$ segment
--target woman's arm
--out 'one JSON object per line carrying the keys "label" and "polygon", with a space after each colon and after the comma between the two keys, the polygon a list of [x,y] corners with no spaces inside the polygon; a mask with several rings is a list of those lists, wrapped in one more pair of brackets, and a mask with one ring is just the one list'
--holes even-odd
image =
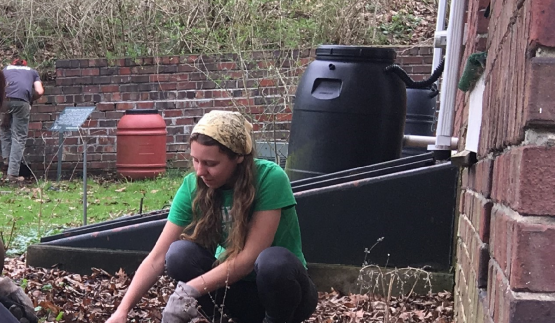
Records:
{"label": "woman's arm", "polygon": [[234,259],[227,260],[207,273],[186,283],[198,290],[202,295],[227,285],[228,286],[249,274],[254,268],[254,264],[259,254],[265,249],[271,246],[280,221],[281,213],[281,209],[276,210],[260,211],[255,212],[250,223],[248,232],[244,248]]}
{"label": "woman's arm", "polygon": [[121,303],[112,317],[108,322],[125,322],[128,313],[148,290],[157,280],[159,276],[163,273],[165,260],[165,256],[171,244],[178,239],[183,230],[183,228],[168,221],[165,226],[153,249],[138,268],[132,281]]}

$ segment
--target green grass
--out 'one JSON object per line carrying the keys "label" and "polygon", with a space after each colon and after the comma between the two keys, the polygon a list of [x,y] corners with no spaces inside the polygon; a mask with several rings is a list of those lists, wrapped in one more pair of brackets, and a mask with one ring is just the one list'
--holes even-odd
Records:
{"label": "green grass", "polygon": [[[41,182],[23,187],[0,186],[0,221],[0,230],[10,255],[24,253],[28,245],[39,241],[40,237],[58,233],[67,228],[76,227],[83,225],[83,184],[82,180],[55,182]],[[91,178],[87,180],[87,224],[95,223],[124,216],[139,213],[141,197],[143,200],[142,213],[169,207],[175,193],[179,187],[186,172],[182,172],[178,175],[160,177],[154,180],[134,181],[108,181],[98,178]]]}

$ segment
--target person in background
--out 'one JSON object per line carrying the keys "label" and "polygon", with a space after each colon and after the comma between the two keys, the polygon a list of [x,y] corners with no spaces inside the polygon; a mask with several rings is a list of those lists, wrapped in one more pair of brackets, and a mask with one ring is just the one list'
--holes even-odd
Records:
{"label": "person in background", "polygon": [[[4,117],[1,112],[2,111],[4,110],[5,94],[6,83],[4,75],[2,70],[0,70],[0,126],[3,122],[2,118]],[[6,176],[7,175],[7,171],[8,165],[4,165],[3,160],[4,159],[0,160],[0,172],[2,172],[2,176]],[[0,141],[0,150],[1,148],[1,143]]]}
{"label": "person in background", "polygon": [[5,180],[11,182],[17,182],[19,178],[19,171],[27,138],[30,115],[31,103],[42,96],[44,91],[39,75],[37,71],[27,66],[27,62],[22,59],[14,59],[12,63],[3,69],[3,72],[6,84],[5,91],[5,101],[0,110],[0,139],[2,147],[2,155],[4,166],[7,172],[4,176]]}
{"label": "person in background", "polygon": [[6,83],[4,75],[2,71],[0,69],[0,107],[3,105],[5,97],[5,93]]}
{"label": "person in background", "polygon": [[[195,171],[186,176],[173,201],[167,222],[153,249],[139,267],[121,303],[107,323],[125,323],[129,312],[166,269],[168,275],[176,280],[176,287],[162,314],[162,323],[184,323],[203,316],[211,320],[228,322],[229,317],[247,323],[298,323],[309,318],[317,306],[318,296],[315,286],[308,275],[302,250],[299,224],[295,208],[296,203],[288,177],[278,165],[272,162],[254,158],[251,134],[252,126],[239,112],[211,111],[202,117],[192,131],[190,138],[190,153]],[[220,310],[227,314],[222,318]]]}

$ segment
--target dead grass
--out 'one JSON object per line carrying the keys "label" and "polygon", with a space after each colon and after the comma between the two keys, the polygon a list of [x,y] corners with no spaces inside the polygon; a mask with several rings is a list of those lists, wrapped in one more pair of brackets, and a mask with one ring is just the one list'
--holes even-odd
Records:
{"label": "dead grass", "polygon": [[369,45],[414,44],[428,41],[434,32],[436,0],[373,0],[305,0],[301,1],[265,0],[144,0],[140,1],[130,0],[0,0],[0,54],[7,60],[13,53],[25,57],[40,70],[52,68],[54,59],[92,57],[127,57],[177,55],[191,53],[216,53],[263,49],[308,48],[324,43]]}

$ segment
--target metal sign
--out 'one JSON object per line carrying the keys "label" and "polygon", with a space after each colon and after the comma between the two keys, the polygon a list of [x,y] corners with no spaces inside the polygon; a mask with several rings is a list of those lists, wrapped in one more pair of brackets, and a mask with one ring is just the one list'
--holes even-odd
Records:
{"label": "metal sign", "polygon": [[[69,131],[78,131],[80,127],[95,109],[93,105],[92,107],[68,107],[64,109],[50,129],[52,131],[58,131],[59,135],[59,141],[57,171],[57,181],[59,182],[61,178],[61,169],[63,154],[64,132]],[[87,225],[87,144],[85,140],[83,140],[83,225]]]}
{"label": "metal sign", "polygon": [[68,107],[63,110],[60,114],[58,118],[52,126],[50,130],[53,131],[75,131],[79,130],[79,128],[85,121],[94,110],[96,108],[94,107]]}

